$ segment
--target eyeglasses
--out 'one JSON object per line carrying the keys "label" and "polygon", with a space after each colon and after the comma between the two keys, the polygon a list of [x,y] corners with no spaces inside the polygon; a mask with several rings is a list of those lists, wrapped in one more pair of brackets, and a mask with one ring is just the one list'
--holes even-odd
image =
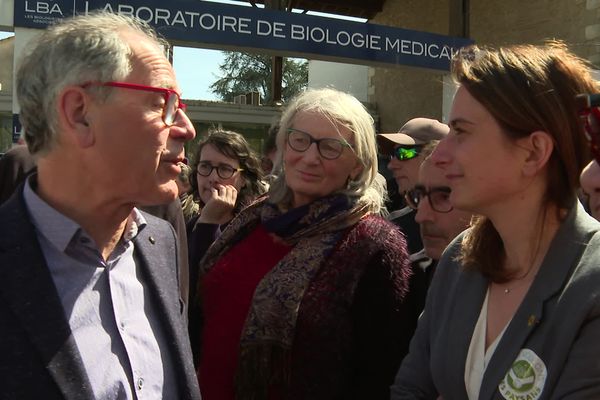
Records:
{"label": "eyeglasses", "polygon": [[121,82],[88,82],[82,86],[84,87],[93,86],[100,86],[115,87],[135,90],[155,92],[163,94],[164,100],[162,119],[167,126],[171,126],[174,124],[178,110],[180,109],[185,112],[188,106],[182,102],[178,93],[172,89],[134,84]]}
{"label": "eyeglasses", "polygon": [[409,160],[414,158],[418,156],[421,152],[423,146],[400,146],[395,148],[390,156],[390,160],[396,159],[400,161]]}
{"label": "eyeglasses", "polygon": [[236,172],[243,171],[243,169],[237,168],[232,167],[226,164],[221,164],[214,166],[208,162],[200,162],[197,167],[197,172],[199,175],[207,177],[211,175],[212,171],[216,169],[218,176],[222,179],[228,179],[232,177]]}
{"label": "eyeglasses", "polygon": [[576,101],[578,106],[580,116],[584,123],[584,131],[589,142],[591,152],[596,161],[600,163],[600,94],[581,94],[576,97]]}
{"label": "eyeglasses", "polygon": [[422,185],[417,185],[412,189],[405,193],[405,199],[409,207],[416,210],[424,197],[427,197],[431,207],[435,212],[446,213],[452,211],[453,207],[449,200],[451,189],[448,187],[434,187],[428,190]]}
{"label": "eyeglasses", "polygon": [[288,133],[287,142],[291,149],[300,152],[305,152],[313,143],[317,144],[319,154],[325,159],[332,160],[339,158],[345,147],[353,147],[347,141],[333,138],[315,139],[308,133],[292,128],[288,128],[287,133]]}

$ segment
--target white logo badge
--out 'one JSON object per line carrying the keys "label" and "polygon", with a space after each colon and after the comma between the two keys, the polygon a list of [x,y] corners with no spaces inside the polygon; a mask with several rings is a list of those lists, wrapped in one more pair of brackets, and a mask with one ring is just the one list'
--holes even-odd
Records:
{"label": "white logo badge", "polygon": [[499,391],[506,400],[536,400],[541,396],[547,376],[547,370],[543,361],[538,357],[536,353],[529,349],[522,349],[516,359],[511,366],[508,372],[498,386]]}

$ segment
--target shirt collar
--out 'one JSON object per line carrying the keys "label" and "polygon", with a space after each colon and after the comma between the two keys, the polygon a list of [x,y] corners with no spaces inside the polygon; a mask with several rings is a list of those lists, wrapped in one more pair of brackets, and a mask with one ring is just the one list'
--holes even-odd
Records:
{"label": "shirt collar", "polygon": [[[32,221],[37,230],[53,245],[63,253],[75,235],[80,231],[84,232],[80,225],[68,217],[62,214],[55,209],[38,196],[32,187],[37,186],[37,175],[33,174],[27,178],[24,187],[24,199]],[[125,243],[131,240],[147,225],[147,221],[139,210],[133,208],[127,220],[124,232],[122,238]]]}
{"label": "shirt collar", "polygon": [[37,186],[37,174],[29,176],[26,180],[24,187],[24,200],[33,224],[39,233],[40,233],[53,245],[63,253],[73,237],[81,228],[76,222],[62,214],[52,207],[37,195],[32,186]]}
{"label": "shirt collar", "polygon": [[418,252],[414,253],[409,256],[409,259],[411,263],[415,263],[423,270],[425,270],[431,265],[433,260],[427,256],[425,252],[425,248],[424,248]]}
{"label": "shirt collar", "polygon": [[138,209],[134,207],[131,212],[127,220],[126,226],[124,231],[123,236],[124,241],[129,241],[133,239],[138,235],[147,224],[147,222],[143,215]]}

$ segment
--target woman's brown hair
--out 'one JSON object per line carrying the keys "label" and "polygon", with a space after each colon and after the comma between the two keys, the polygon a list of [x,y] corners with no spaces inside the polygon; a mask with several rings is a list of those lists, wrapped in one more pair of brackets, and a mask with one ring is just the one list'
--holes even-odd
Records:
{"label": "woman's brown hair", "polygon": [[[508,137],[516,140],[537,131],[544,131],[551,135],[554,141],[554,150],[548,162],[547,173],[548,181],[545,196],[547,204],[554,204],[560,209],[570,209],[574,203],[579,180],[579,174],[590,158],[589,147],[579,120],[575,96],[580,93],[593,93],[599,89],[590,74],[588,63],[569,52],[564,42],[551,42],[543,46],[517,45],[495,49],[472,46],[457,53],[453,60],[452,71],[454,79],[491,113]],[[502,268],[504,260],[504,249],[502,239],[489,219],[481,216],[474,219],[472,229],[464,239],[460,258],[466,268],[477,269],[494,281],[503,282],[512,278]]]}

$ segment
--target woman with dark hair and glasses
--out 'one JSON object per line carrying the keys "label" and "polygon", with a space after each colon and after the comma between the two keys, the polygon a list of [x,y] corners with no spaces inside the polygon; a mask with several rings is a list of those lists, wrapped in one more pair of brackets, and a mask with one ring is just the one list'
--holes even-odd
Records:
{"label": "woman with dark hair and glasses", "polygon": [[[190,221],[188,227],[191,235],[199,235],[210,244],[223,228],[241,209],[249,204],[266,191],[259,159],[246,140],[241,134],[235,132],[222,130],[216,130],[209,133],[208,137],[198,145],[191,167],[192,175],[189,179],[195,201],[199,202],[201,211],[198,217]],[[190,251],[200,254],[200,258],[208,247],[204,242],[201,246],[197,240],[190,242]]]}
{"label": "woman with dark hair and glasses", "polygon": [[203,331],[196,340],[201,343],[199,378],[204,399],[323,399],[354,398],[387,399],[394,374],[407,348],[408,339],[400,340],[403,327],[403,298],[407,290],[409,270],[404,238],[398,229],[378,216],[384,200],[383,179],[378,176],[373,118],[355,97],[332,89],[306,90],[292,100],[282,115],[278,132],[274,179],[266,199],[258,201],[240,213],[210,249],[202,262],[199,289],[202,302]]}
{"label": "woman with dark hair and glasses", "polygon": [[590,149],[577,114],[576,94],[599,90],[587,64],[567,50],[565,44],[553,42],[543,46],[520,45],[494,49],[474,46],[458,53],[454,58],[452,71],[458,86],[449,117],[450,133],[438,145],[430,157],[437,167],[443,169],[451,190],[449,199],[453,207],[477,214],[468,230],[458,236],[444,252],[437,268],[417,330],[392,388],[392,399],[599,399],[600,392],[600,224],[586,213],[577,198],[579,173],[589,160]]}
{"label": "woman with dark hair and glasses", "polygon": [[200,142],[196,150],[191,167],[194,177],[189,179],[194,197],[200,204],[202,212],[198,221],[222,225],[230,221],[243,207],[248,205],[264,192],[266,188],[262,180],[263,176],[258,157],[242,135],[232,131],[216,130],[210,132],[207,138]]}
{"label": "woman with dark hair and glasses", "polygon": [[262,173],[259,159],[246,140],[241,134],[235,132],[223,130],[216,130],[209,133],[208,137],[199,143],[193,158],[189,180],[194,200],[200,203],[200,214],[187,223],[189,263],[190,267],[190,299],[194,301],[198,276],[198,266],[207,249],[221,233],[230,221],[245,207],[266,191],[266,187],[262,180]]}

